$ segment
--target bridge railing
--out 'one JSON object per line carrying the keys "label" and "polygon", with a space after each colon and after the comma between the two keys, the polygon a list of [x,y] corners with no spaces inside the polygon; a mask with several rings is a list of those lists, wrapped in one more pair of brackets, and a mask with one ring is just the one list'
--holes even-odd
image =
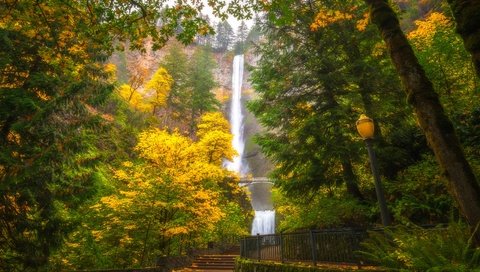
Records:
{"label": "bridge railing", "polygon": [[242,258],[286,262],[308,262],[316,265],[317,262],[340,263],[358,264],[365,263],[356,252],[360,249],[360,244],[368,235],[367,230],[313,230],[302,232],[281,234],[261,235],[246,237],[242,238],[240,242],[240,253]]}

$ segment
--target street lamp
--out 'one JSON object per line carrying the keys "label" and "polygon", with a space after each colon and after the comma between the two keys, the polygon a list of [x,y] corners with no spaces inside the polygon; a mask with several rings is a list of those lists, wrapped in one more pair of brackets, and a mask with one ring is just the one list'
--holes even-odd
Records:
{"label": "street lamp", "polygon": [[373,175],[377,198],[380,208],[380,212],[383,225],[386,226],[390,225],[391,221],[389,213],[387,208],[383,189],[378,171],[376,159],[372,144],[374,135],[374,123],[372,119],[363,114],[362,114],[356,123],[357,130],[360,135],[364,140],[366,144],[370,160],[371,169]]}

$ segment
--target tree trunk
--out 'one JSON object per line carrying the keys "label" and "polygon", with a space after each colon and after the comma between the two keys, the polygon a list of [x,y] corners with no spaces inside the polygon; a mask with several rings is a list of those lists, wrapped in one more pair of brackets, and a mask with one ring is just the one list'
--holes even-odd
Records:
{"label": "tree trunk", "polygon": [[347,192],[353,197],[359,201],[362,202],[365,200],[359,189],[358,185],[357,184],[357,179],[353,171],[353,168],[351,164],[350,160],[346,160],[342,162],[343,174],[345,181],[347,189]]}
{"label": "tree trunk", "polygon": [[[420,126],[426,136],[428,142],[433,151],[440,166],[451,185],[452,191],[461,211],[471,227],[475,228],[480,222],[480,187],[469,164],[466,159],[451,122],[445,114],[430,80],[426,77],[425,72],[419,63],[409,43],[401,29],[396,15],[386,0],[364,0],[370,9],[370,17],[380,31],[389,52],[394,65],[402,81],[407,96],[407,100],[413,107]],[[476,244],[480,246],[480,232],[476,232]]]}
{"label": "tree trunk", "polygon": [[472,61],[474,65],[476,71],[477,77],[480,77],[480,1],[476,0],[448,0],[451,9],[455,19],[457,32],[461,35],[466,49],[472,56]]}

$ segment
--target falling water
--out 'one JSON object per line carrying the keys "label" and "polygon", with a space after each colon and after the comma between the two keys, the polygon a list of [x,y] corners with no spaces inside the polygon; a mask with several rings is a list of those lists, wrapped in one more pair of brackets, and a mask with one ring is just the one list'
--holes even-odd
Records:
{"label": "falling water", "polygon": [[[249,168],[244,157],[244,147],[245,149],[243,118],[241,100],[241,96],[243,79],[244,55],[238,55],[234,57],[233,65],[232,84],[232,94],[230,116],[231,132],[233,136],[232,144],[238,154],[233,160],[226,162],[226,168],[237,173],[242,177],[247,175]],[[252,184],[248,186],[251,194],[252,205],[255,211],[255,214],[252,226],[252,235],[261,234],[271,234],[275,232],[275,212],[271,200],[271,183],[267,182],[270,185],[260,184]]]}
{"label": "falling water", "polygon": [[232,86],[232,94],[230,116],[231,132],[233,136],[232,145],[238,154],[231,162],[227,162],[226,165],[227,169],[239,173],[241,177],[245,176],[248,171],[248,164],[244,160],[243,154],[245,145],[243,131],[244,131],[242,110],[241,105],[241,96],[243,79],[244,57],[243,55],[235,55],[233,63]]}
{"label": "falling water", "polygon": [[273,234],[275,231],[275,212],[274,210],[270,210],[260,211],[255,210],[255,214],[252,226],[251,234],[253,235],[262,234]]}

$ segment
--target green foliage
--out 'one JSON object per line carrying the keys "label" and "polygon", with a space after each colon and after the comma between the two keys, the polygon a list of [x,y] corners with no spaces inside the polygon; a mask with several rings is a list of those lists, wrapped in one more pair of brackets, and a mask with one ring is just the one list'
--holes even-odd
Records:
{"label": "green foliage", "polygon": [[[99,45],[91,39],[80,35],[78,39],[68,39],[84,21],[68,20],[69,9],[55,2],[39,3],[33,7],[23,0],[9,3],[10,12],[0,20],[1,57],[0,68],[0,208],[0,269],[5,271],[30,270],[40,270],[45,267],[51,254],[63,244],[63,237],[74,229],[77,209],[95,194],[104,169],[98,166],[103,157],[97,137],[108,125],[108,119],[97,110],[105,101],[113,89],[103,65],[95,61],[106,56],[101,49],[91,50]],[[44,18],[39,21],[38,15],[42,12]]]}
{"label": "green foliage", "polygon": [[219,105],[212,90],[217,86],[213,76],[213,70],[216,65],[211,52],[211,48],[202,46],[196,47],[192,56],[189,60],[186,54],[180,46],[176,43],[172,43],[165,58],[161,62],[160,66],[166,69],[173,79],[171,90],[167,98],[166,106],[160,117],[167,126],[171,128],[175,127],[192,136],[194,135],[197,123],[197,119],[204,113],[218,109]]}
{"label": "green foliage", "polygon": [[432,229],[425,229],[414,226],[401,226],[386,228],[384,232],[370,232],[370,238],[363,243],[364,250],[360,253],[374,262],[380,265],[389,271],[480,271],[480,248],[472,248],[472,237],[467,227],[459,223],[451,223],[447,228],[439,227]]}
{"label": "green foliage", "polygon": [[395,181],[386,183],[386,188],[392,197],[389,201],[392,213],[397,220],[408,222],[415,222],[418,224],[431,224],[437,222],[447,222],[450,216],[456,211],[453,200],[447,190],[447,181],[441,175],[438,165],[432,155],[428,155],[422,160],[404,170],[400,173]]}
{"label": "green foliage", "polygon": [[[337,11],[350,12],[350,6],[361,3],[354,1],[315,1],[304,6],[290,2],[291,21],[280,23],[274,20],[264,23],[265,39],[257,48],[260,59],[252,72],[252,83],[259,96],[249,104],[249,108],[269,131],[258,136],[257,140],[263,151],[277,166],[271,175],[288,196],[296,197],[316,193],[322,188],[346,184],[348,194],[360,200],[364,200],[359,184],[366,181],[362,180],[358,169],[369,169],[365,162],[366,153],[355,129],[355,121],[362,112],[377,120],[378,154],[382,172],[393,178],[399,170],[412,163],[409,152],[404,151],[404,142],[414,152],[420,149],[411,147],[416,144],[415,135],[414,123],[408,116],[409,109],[401,98],[400,85],[385,54],[378,53],[379,41],[374,30],[368,27],[363,31],[357,31],[355,21],[343,20],[314,31],[310,27],[318,11],[326,13]],[[403,132],[402,143],[392,144],[398,134]],[[366,11],[360,7],[353,15],[358,16]],[[271,13],[282,12],[273,5]]]}
{"label": "green foliage", "polygon": [[189,121],[189,134],[194,135],[197,124],[197,119],[203,114],[207,112],[217,110],[220,104],[217,101],[213,92],[213,88],[217,86],[217,84],[213,76],[213,70],[216,64],[213,58],[210,47],[198,47],[195,51],[189,64],[189,84],[188,84],[190,92],[188,93],[189,98],[186,102],[189,111],[184,118],[186,117]]}
{"label": "green foliage", "polygon": [[336,189],[330,192],[323,191],[306,199],[287,198],[278,190],[274,190],[273,199],[277,216],[279,219],[279,224],[276,231],[293,231],[303,229],[320,229],[344,227],[359,227],[368,225],[369,211],[367,207],[350,198],[346,198],[342,195],[341,190]]}
{"label": "green foliage", "polygon": [[235,40],[234,51],[236,55],[243,54],[245,53],[247,45],[247,40],[249,32],[248,28],[245,22],[241,20],[241,22],[237,29],[236,34]]}
{"label": "green foliage", "polygon": [[[213,237],[212,241],[221,241],[226,238],[231,237],[238,238],[244,236],[249,235],[248,228],[250,223],[253,218],[251,214],[245,214],[245,210],[237,203],[238,199],[237,198],[237,202],[228,202],[223,208],[223,212],[225,213],[225,217],[220,220],[215,227],[215,231],[211,233]],[[242,195],[239,197],[243,197]]]}
{"label": "green foliage", "polygon": [[298,264],[286,264],[261,261],[263,262],[258,262],[250,260],[242,259],[236,259],[235,271],[238,272],[246,271],[267,272],[326,272],[349,271],[357,271],[359,272],[370,271],[372,270],[352,268],[338,267],[333,265],[329,266],[323,265],[315,267]]}
{"label": "green foliage", "polygon": [[223,52],[227,51],[231,46],[233,41],[234,35],[233,29],[232,28],[228,21],[222,21],[217,24],[216,29],[216,39],[214,48],[216,51]]}

